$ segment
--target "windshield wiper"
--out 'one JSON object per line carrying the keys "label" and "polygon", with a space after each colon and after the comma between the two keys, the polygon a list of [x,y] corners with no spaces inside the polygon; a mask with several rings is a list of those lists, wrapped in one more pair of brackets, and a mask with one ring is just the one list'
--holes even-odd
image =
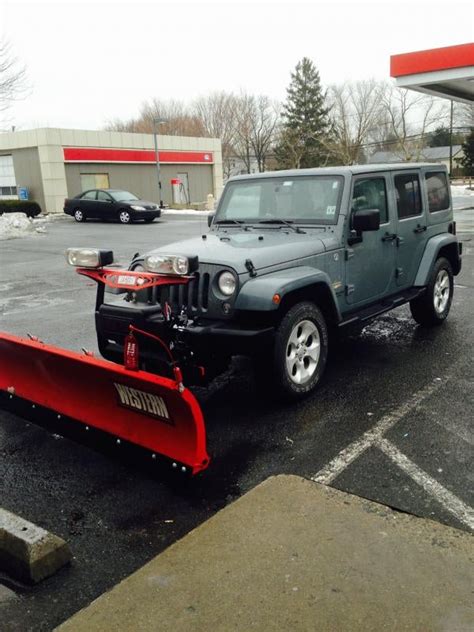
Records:
{"label": "windshield wiper", "polygon": [[240,225],[244,224],[244,221],[242,220],[228,219],[224,219],[222,220],[218,220],[213,223],[219,225],[232,224]]}
{"label": "windshield wiper", "polygon": [[257,223],[260,224],[279,224],[287,226],[297,233],[305,233],[305,231],[301,229],[301,228],[297,226],[293,226],[293,222],[291,221],[281,219],[277,219],[273,218],[274,219],[267,219],[261,220]]}

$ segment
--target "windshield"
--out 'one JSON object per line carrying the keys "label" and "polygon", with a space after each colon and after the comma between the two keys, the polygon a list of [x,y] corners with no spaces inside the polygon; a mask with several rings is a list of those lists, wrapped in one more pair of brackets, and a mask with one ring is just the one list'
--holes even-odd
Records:
{"label": "windshield", "polygon": [[138,200],[139,198],[133,194],[127,191],[115,191],[111,192],[112,197],[117,201],[119,201]]}
{"label": "windshield", "polygon": [[277,178],[261,178],[253,180],[232,181],[226,186],[223,197],[215,218],[216,222],[223,222],[227,221],[234,223],[241,221],[252,223],[269,220],[276,220],[299,223],[336,224],[343,186],[343,178],[339,176],[294,176]]}

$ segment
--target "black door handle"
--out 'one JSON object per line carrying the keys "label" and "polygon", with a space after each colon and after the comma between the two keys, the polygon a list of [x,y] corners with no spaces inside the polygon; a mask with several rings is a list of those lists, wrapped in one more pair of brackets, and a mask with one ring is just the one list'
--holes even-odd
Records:
{"label": "black door handle", "polygon": [[397,237],[397,235],[395,234],[386,233],[382,238],[382,241],[386,242],[387,241],[394,241]]}
{"label": "black door handle", "polygon": [[413,232],[416,233],[421,233],[427,230],[427,227],[425,226],[418,225],[417,228],[415,228]]}

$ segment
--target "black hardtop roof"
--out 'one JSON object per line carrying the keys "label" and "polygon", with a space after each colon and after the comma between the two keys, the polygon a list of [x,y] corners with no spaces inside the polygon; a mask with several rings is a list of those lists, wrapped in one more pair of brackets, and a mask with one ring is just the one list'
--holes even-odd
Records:
{"label": "black hardtop roof", "polygon": [[347,176],[370,173],[391,171],[410,170],[422,168],[430,168],[437,171],[447,171],[446,165],[438,163],[430,163],[426,162],[420,163],[406,162],[400,163],[372,164],[345,166],[325,167],[321,168],[299,169],[273,171],[251,174],[240,175],[229,178],[229,182],[234,181],[261,178],[284,177],[311,176],[333,176],[331,175]]}

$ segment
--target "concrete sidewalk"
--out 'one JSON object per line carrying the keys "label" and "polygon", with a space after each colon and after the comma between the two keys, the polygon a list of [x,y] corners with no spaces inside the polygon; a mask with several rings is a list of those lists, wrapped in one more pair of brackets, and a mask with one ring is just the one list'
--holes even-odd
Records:
{"label": "concrete sidewalk", "polygon": [[148,631],[198,632],[219,631],[378,631],[466,631],[474,629],[472,590],[474,585],[473,555],[474,545],[470,535],[433,522],[396,512],[382,506],[294,476],[277,476],[269,479],[193,531],[58,628],[61,632]]}

